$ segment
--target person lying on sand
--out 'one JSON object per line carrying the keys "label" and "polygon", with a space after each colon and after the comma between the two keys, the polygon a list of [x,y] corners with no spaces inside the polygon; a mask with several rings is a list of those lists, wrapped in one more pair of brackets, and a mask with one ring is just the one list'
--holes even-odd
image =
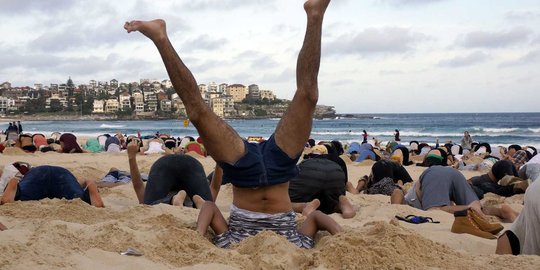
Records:
{"label": "person lying on sand", "polygon": [[311,131],[313,115],[318,98],[318,85],[317,80],[320,63],[322,25],[324,13],[331,0],[309,0],[304,5],[308,20],[304,45],[299,54],[297,68],[297,91],[288,109],[279,122],[275,132],[267,141],[259,144],[251,144],[244,140],[224,121],[212,112],[201,97],[196,80],[177,54],[167,36],[164,20],[126,22],[124,27],[128,32],[139,31],[153,41],[161,55],[175,90],[184,104],[190,121],[194,124],[204,143],[208,154],[212,156],[223,170],[223,178],[233,184],[233,203],[228,225],[215,204],[211,201],[194,199],[201,209],[197,223],[197,231],[202,235],[206,234],[209,225],[217,235],[216,244],[220,247],[226,247],[264,230],[271,230],[286,237],[290,241],[298,246],[309,248],[313,247],[313,238],[318,229],[324,229],[333,234],[343,230],[334,220],[319,211],[313,211],[304,222],[301,228],[297,231],[295,216],[288,193],[288,181],[298,173],[296,165]]}
{"label": "person lying on sand", "polygon": [[356,187],[355,187],[350,183],[348,183],[348,191],[354,194],[359,194],[363,189],[368,194],[383,194],[391,197],[391,204],[402,204],[404,193],[403,188],[403,184],[413,182],[412,178],[404,167],[394,160],[380,160],[373,164],[370,176],[365,176],[360,179]]}
{"label": "person lying on sand", "polygon": [[331,145],[324,144],[312,147],[310,154],[306,155],[303,161],[298,165],[300,173],[295,177],[290,180],[289,189],[289,196],[293,204],[293,209],[298,212],[308,216],[312,210],[318,209],[326,214],[341,213],[343,218],[351,218],[355,216],[356,212],[346,196],[346,188],[347,178],[346,174],[339,162],[346,168],[344,161],[337,155],[337,150]]}
{"label": "person lying on sand", "polygon": [[4,191],[0,204],[10,203],[16,201],[22,201],[39,200],[47,198],[51,199],[56,198],[60,199],[64,198],[69,200],[79,198],[87,203],[97,207],[104,207],[104,205],[95,183],[90,180],[83,180],[81,184],[72,173],[66,169],[61,167],[45,165],[31,168],[24,176],[19,175],[11,179],[8,183]]}
{"label": "person lying on sand", "polygon": [[540,189],[540,181],[534,181],[526,191],[524,199],[524,207],[518,217],[508,230],[502,234],[497,243],[496,254],[510,254],[517,255],[521,254],[526,255],[540,255]]}
{"label": "person lying on sand", "polygon": [[193,198],[194,195],[198,195],[207,200],[212,200],[211,194],[204,170],[202,164],[194,158],[188,155],[166,155],[159,158],[152,166],[149,173],[147,184],[145,185],[141,177],[136,159],[139,152],[139,146],[137,140],[133,140],[128,144],[127,151],[131,177],[133,186],[139,202],[151,205],[163,203],[180,206],[184,205],[186,197]]}
{"label": "person lying on sand", "polygon": [[[445,166],[432,166],[424,171],[419,179],[407,193],[404,198],[403,202],[413,207],[423,210],[442,210],[455,215],[457,221],[461,223],[452,227],[452,232],[459,233],[470,233],[484,238],[493,239],[495,234],[502,230],[501,224],[490,224],[487,220],[485,215],[495,215],[501,218],[512,221],[516,216],[515,211],[508,207],[485,207],[483,208],[477,196],[463,175],[457,170],[453,168]],[[467,217],[473,217],[468,220]]]}
{"label": "person lying on sand", "polygon": [[[519,181],[518,172],[512,162],[505,160],[500,160],[494,164],[490,171],[483,175],[472,177],[468,181],[472,186],[475,192],[480,199],[484,198],[484,194],[491,192],[500,196],[510,197],[516,194],[524,193],[528,186],[528,181],[523,180]],[[518,180],[515,184],[503,186],[498,182],[506,176],[511,176]]]}

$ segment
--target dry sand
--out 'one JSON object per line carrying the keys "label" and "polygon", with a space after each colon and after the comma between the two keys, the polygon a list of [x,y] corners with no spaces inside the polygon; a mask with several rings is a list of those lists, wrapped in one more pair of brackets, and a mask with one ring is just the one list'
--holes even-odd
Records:
{"label": "dry sand", "polygon": [[[264,232],[243,242],[229,250],[219,249],[194,231],[198,210],[167,205],[148,206],[138,205],[132,187],[128,185],[100,189],[106,205],[106,209],[98,209],[78,200],[70,201],[54,199],[35,202],[18,202],[0,206],[0,221],[10,229],[0,232],[0,269],[176,269],[184,267],[188,269],[464,269],[540,269],[540,256],[493,256],[497,240],[488,240],[469,235],[450,233],[453,216],[441,211],[424,212],[404,205],[389,205],[389,197],[376,195],[347,195],[358,210],[356,218],[345,220],[338,214],[330,215],[345,228],[345,232],[334,236],[319,232],[314,250],[301,250],[272,232]],[[33,165],[58,165],[68,168],[79,178],[101,179],[111,167],[128,170],[127,155],[123,153],[117,154],[74,154],[40,153],[32,154],[13,153],[0,155],[0,167],[15,161],[26,161]],[[393,217],[397,215],[415,214],[433,217],[442,223],[415,225],[396,221]],[[349,178],[353,183],[370,170],[370,161],[360,164],[349,163]],[[224,186],[216,203],[227,216],[232,198],[231,186]],[[486,203],[495,204],[506,201],[519,210],[523,195],[505,199],[490,195]],[[139,156],[139,165],[142,172],[147,172],[159,155]],[[125,256],[118,254],[129,247],[133,247],[144,253],[141,257]],[[215,164],[212,158],[199,158],[208,174]],[[407,167],[415,180],[425,168]],[[466,178],[479,173],[465,172]],[[305,218],[298,214],[298,222]]]}

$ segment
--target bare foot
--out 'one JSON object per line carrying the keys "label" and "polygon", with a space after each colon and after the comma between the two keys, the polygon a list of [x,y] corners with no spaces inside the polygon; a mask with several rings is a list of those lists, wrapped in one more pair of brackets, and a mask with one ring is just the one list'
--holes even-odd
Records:
{"label": "bare foot", "polygon": [[7,203],[9,203],[14,202],[18,186],[18,182],[19,182],[17,178],[14,178],[10,180],[10,181],[7,185],[4,191],[3,196],[0,202],[0,205]]}
{"label": "bare foot", "polygon": [[201,208],[205,202],[205,201],[202,197],[198,195],[194,195],[192,199],[192,200],[194,203],[197,209],[201,209]]}
{"label": "bare foot", "polygon": [[92,181],[87,181],[86,183],[86,187],[89,193],[90,200],[91,204],[92,205],[96,207],[101,208],[105,207],[101,197],[98,190],[96,183]]}
{"label": "bare foot", "polygon": [[126,22],[124,26],[128,33],[135,31],[139,31],[154,42],[162,39],[167,38],[166,29],[166,24],[164,20],[158,19],[157,20],[147,21],[134,21]]}
{"label": "bare foot", "polygon": [[315,199],[308,203],[307,203],[302,212],[303,215],[307,217],[310,214],[314,211],[317,210],[320,205],[320,201],[317,199]]}
{"label": "bare foot", "polygon": [[330,2],[330,0],[309,0],[304,3],[304,9],[305,9],[308,16],[319,17],[323,17],[324,13]]}
{"label": "bare foot", "polygon": [[7,227],[1,223],[0,224],[0,231],[8,230],[7,229]]}
{"label": "bare foot", "polygon": [[339,198],[339,208],[342,214],[342,217],[345,219],[353,218],[356,214],[356,212],[353,207],[349,200],[343,195],[342,194]]}
{"label": "bare foot", "polygon": [[187,195],[185,191],[184,190],[180,190],[176,195],[174,195],[171,201],[171,204],[175,206],[183,206],[183,204]]}

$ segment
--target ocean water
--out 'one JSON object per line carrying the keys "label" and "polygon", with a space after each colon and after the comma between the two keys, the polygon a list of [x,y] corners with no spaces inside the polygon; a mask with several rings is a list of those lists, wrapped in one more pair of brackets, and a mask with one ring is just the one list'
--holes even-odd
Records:
{"label": "ocean water", "polygon": [[[465,130],[469,131],[474,141],[483,142],[498,145],[507,145],[514,144],[540,146],[540,113],[459,113],[454,114],[364,114],[346,118],[314,120],[312,131],[312,137],[316,140],[339,140],[345,142],[362,141],[362,132],[365,128],[369,135],[383,141],[392,140],[395,128],[400,130],[402,142],[406,143],[412,140],[434,144],[438,137],[441,143],[448,141],[459,142]],[[183,120],[110,121],[26,121],[22,122],[24,132],[37,133],[42,133],[47,136],[56,131],[63,132],[71,132],[79,136],[96,136],[106,133],[114,133],[118,131],[128,134],[154,135],[157,131],[179,137],[188,135],[198,137],[196,130],[190,122],[189,127],[184,127]],[[232,126],[241,136],[257,136],[270,137],[280,119],[260,119],[258,120],[227,120],[228,124]],[[0,121],[0,129],[6,130],[8,123]]]}

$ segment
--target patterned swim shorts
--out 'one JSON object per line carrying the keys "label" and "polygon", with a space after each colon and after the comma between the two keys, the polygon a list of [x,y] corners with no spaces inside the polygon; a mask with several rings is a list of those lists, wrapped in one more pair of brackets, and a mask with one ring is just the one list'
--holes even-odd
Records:
{"label": "patterned swim shorts", "polygon": [[215,236],[214,241],[215,245],[221,248],[228,248],[232,244],[237,243],[248,237],[253,236],[264,230],[272,231],[279,235],[284,236],[292,243],[301,248],[309,249],[314,247],[314,240],[310,237],[299,233],[297,229],[296,219],[296,215],[292,210],[289,212],[274,214],[258,213],[238,208],[231,204],[231,213],[229,219],[229,230],[219,235]]}

